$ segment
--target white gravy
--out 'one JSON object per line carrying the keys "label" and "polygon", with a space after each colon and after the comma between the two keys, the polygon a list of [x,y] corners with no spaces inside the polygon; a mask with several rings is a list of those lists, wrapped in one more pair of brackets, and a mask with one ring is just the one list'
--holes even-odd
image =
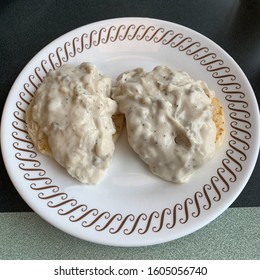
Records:
{"label": "white gravy", "polygon": [[186,72],[174,72],[165,66],[159,66],[147,74],[141,67],[136,69],[122,74],[118,77],[116,86],[113,90],[112,98],[118,102],[120,113],[125,113],[129,144],[145,163],[147,163],[153,173],[166,180],[178,183],[186,182],[194,171],[212,158],[215,151],[216,128],[212,118],[212,112],[211,101],[214,93],[209,90],[205,82],[193,80]]}
{"label": "white gravy", "polygon": [[49,72],[41,85],[36,92],[32,114],[34,121],[36,121],[40,127],[41,131],[47,135],[49,144],[55,160],[60,164],[67,169],[68,173],[83,183],[95,184],[101,179],[111,160],[115,148],[112,136],[115,132],[115,128],[111,117],[117,110],[117,103],[110,98],[111,90],[111,79],[101,75],[95,66],[89,63],[83,63],[79,66],[65,65],[55,71]]}

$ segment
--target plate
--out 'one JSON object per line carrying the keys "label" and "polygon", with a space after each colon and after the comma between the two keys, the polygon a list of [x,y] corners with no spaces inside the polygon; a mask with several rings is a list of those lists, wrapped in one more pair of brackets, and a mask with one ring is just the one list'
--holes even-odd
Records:
{"label": "plate", "polygon": [[[250,84],[240,68],[226,52],[213,42],[199,33],[177,24],[149,18],[120,18],[98,22],[81,27],[62,36],[48,45],[31,60],[19,75],[12,88],[7,99],[2,117],[2,129],[1,138],[3,158],[10,178],[20,194],[32,209],[48,222],[66,232],[82,239],[98,243],[119,246],[141,246],[162,243],[187,235],[203,227],[222,213],[238,196],[248,181],[256,161],[259,147],[259,115],[256,100]],[[226,119],[226,133],[223,144],[211,161],[196,172],[187,184],[170,184],[151,174],[146,166],[131,149],[127,142],[125,131],[117,143],[113,161],[102,182],[95,186],[81,184],[69,176],[66,171],[52,160],[38,153],[27,134],[24,118],[25,110],[39,85],[47,72],[58,68],[65,63],[78,64],[85,61],[93,62],[103,74],[110,76],[114,81],[121,72],[138,67],[142,67],[149,71],[156,65],[167,65],[175,70],[187,71],[194,79],[205,80],[211,89],[213,89],[223,105]]]}

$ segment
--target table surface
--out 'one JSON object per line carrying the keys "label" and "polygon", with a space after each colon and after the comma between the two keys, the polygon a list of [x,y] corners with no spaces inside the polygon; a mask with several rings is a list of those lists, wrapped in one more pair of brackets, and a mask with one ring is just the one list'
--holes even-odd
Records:
{"label": "table surface", "polygon": [[0,259],[70,259],[83,260],[81,259],[94,260],[124,259],[135,260],[147,259],[173,260],[217,260],[227,259],[246,260],[250,259],[260,260],[260,247],[259,243],[260,237],[259,228],[259,224],[253,222],[259,220],[260,212],[260,208],[238,208],[228,208],[219,218],[195,233],[173,241],[146,247],[134,247],[130,248],[114,247],[87,242],[69,235],[61,231],[47,223],[36,214],[31,212],[21,213],[5,213],[0,216],[1,232],[2,236],[0,239]]}
{"label": "table surface", "polygon": [[[232,56],[245,73],[255,93],[258,103],[260,94],[260,5],[254,0],[245,1],[231,0],[208,1],[202,0],[193,1],[185,0],[138,0],[129,1],[119,0],[105,1],[101,0],[73,1],[54,1],[50,0],[38,1],[22,0],[18,1],[1,1],[0,10],[0,55],[1,63],[0,74],[1,78],[0,85],[0,115],[3,110],[5,101],[12,85],[18,75],[31,58],[50,42],[67,32],[84,25],[105,19],[121,17],[148,17],[166,20],[183,25],[201,33],[214,41]],[[0,156],[0,229],[4,228],[4,234],[10,234],[8,227],[22,214],[26,217],[33,217],[34,222],[42,223],[34,213],[20,213],[24,212],[33,212],[30,208],[22,199],[14,187],[8,175],[1,154]],[[260,206],[260,189],[259,185],[260,179],[260,164],[259,159],[246,186],[240,195],[230,207],[234,209],[233,216],[240,215],[238,211],[245,211],[244,207],[250,207],[251,211],[258,211]],[[9,243],[13,241],[8,237],[0,236],[0,258],[8,256],[1,253],[3,242],[7,237]],[[255,232],[260,231],[259,215],[252,215],[258,228],[254,228]],[[253,238],[253,242],[260,241],[259,234]],[[248,257],[256,257],[247,249]],[[15,257],[15,252],[10,249],[9,253]],[[59,233],[60,238],[68,238]],[[236,238],[242,238],[246,237],[237,235]],[[192,240],[192,235],[187,240]]]}

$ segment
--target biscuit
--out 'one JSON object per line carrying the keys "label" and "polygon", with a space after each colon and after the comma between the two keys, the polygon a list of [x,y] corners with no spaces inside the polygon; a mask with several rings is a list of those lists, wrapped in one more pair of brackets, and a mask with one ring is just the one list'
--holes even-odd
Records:
{"label": "biscuit", "polygon": [[[53,158],[52,152],[50,147],[48,143],[48,138],[40,129],[39,125],[33,119],[32,113],[32,109],[34,104],[34,99],[32,99],[26,111],[26,116],[25,120],[27,125],[27,129],[30,137],[34,145],[41,153],[50,157]],[[125,122],[124,115],[119,113],[119,114],[114,115],[113,114],[112,119],[114,123],[116,131],[113,135],[113,141],[116,142],[120,136],[124,126]]]}
{"label": "biscuit", "polygon": [[26,111],[25,121],[26,121],[28,133],[34,145],[41,153],[50,157],[53,158],[52,153],[52,152],[48,143],[48,139],[46,135],[42,132],[38,124],[38,123],[33,120],[32,111],[32,110],[34,103],[34,99],[32,99]]}
{"label": "biscuit", "polygon": [[113,115],[112,118],[113,121],[115,126],[116,131],[113,135],[112,138],[113,136],[113,141],[116,142],[120,136],[124,127],[125,123],[125,118],[123,114],[119,113],[120,114]]}
{"label": "biscuit", "polygon": [[225,128],[225,124],[224,111],[222,106],[218,98],[214,96],[212,100],[212,118],[215,124],[216,128],[216,144],[217,146],[221,145],[223,141]]}

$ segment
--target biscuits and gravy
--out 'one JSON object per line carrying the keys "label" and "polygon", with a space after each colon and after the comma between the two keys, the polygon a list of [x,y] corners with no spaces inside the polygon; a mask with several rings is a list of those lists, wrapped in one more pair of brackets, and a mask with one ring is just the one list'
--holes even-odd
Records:
{"label": "biscuits and gravy", "polygon": [[178,183],[182,183],[187,181],[195,170],[210,160],[214,155],[217,145],[221,144],[223,138],[224,124],[224,116],[223,109],[213,91],[210,90],[205,82],[193,80],[186,72],[175,72],[165,66],[159,66],[154,68],[151,72],[146,72],[141,67],[124,73],[119,76],[113,91],[112,98],[119,104],[119,111],[125,115],[129,144],[144,162],[149,166],[151,171],[158,176],[168,181]]}
{"label": "biscuits and gravy", "polygon": [[48,72],[26,111],[26,120],[28,131],[33,143],[40,152],[54,159],[67,170],[70,175],[83,183],[90,184],[96,184],[101,180],[110,164],[115,147],[115,142],[123,128],[125,116],[129,144],[138,155],[150,168],[153,173],[165,180],[177,183],[182,183],[187,181],[195,170],[213,158],[217,146],[221,145],[224,132],[224,111],[214,92],[210,90],[205,82],[192,79],[186,72],[175,72],[166,66],[155,67],[151,72],[145,72],[143,68],[139,68],[120,74],[113,89],[111,79],[99,73],[97,67],[90,63],[83,63],[79,66],[65,65],[54,71]]}

